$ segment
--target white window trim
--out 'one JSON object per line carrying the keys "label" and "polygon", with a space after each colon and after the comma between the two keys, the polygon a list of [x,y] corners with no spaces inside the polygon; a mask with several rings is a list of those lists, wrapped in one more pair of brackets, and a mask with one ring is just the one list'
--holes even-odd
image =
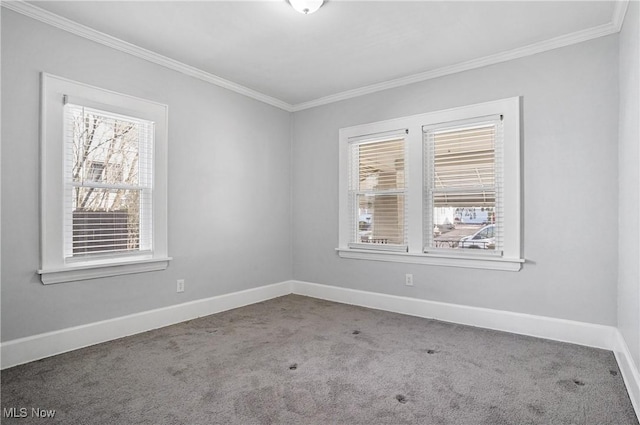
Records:
{"label": "white window trim", "polygon": [[[47,284],[161,270],[166,269],[171,259],[168,255],[167,229],[168,106],[158,103],[102,89],[46,73],[41,73],[41,183],[40,204],[41,224],[40,231],[41,253],[39,273],[43,284]],[[153,248],[150,253],[96,259],[64,261],[64,202],[64,142],[63,131],[65,95],[83,99],[83,105],[149,120],[155,123],[153,202]]]}
{"label": "white window trim", "polygon": [[[522,224],[521,157],[520,96],[505,99],[367,124],[340,129],[339,134],[339,243],[336,249],[340,257],[344,258],[470,268],[516,271],[520,270],[525,260],[522,257]],[[439,252],[425,253],[423,237],[424,216],[423,211],[424,199],[423,180],[423,126],[468,119],[492,115],[504,115],[504,230],[505,236],[502,256],[489,256],[478,253]],[[348,164],[349,158],[348,141],[361,135],[381,133],[396,130],[401,128],[409,129],[406,140],[408,150],[407,159],[409,174],[407,179],[410,183],[407,191],[409,202],[407,209],[408,233],[408,252],[384,252],[349,248],[350,228],[350,213],[348,195]]]}

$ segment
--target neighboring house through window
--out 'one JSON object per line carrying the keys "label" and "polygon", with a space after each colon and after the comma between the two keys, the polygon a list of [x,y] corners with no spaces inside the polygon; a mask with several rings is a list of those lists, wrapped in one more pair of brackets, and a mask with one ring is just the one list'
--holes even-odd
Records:
{"label": "neighboring house through window", "polygon": [[164,105],[104,90],[46,74],[42,75],[42,155],[43,159],[42,188],[42,264],[40,271],[43,283],[51,283],[164,269],[168,265],[166,234],[166,195],[167,109]]}

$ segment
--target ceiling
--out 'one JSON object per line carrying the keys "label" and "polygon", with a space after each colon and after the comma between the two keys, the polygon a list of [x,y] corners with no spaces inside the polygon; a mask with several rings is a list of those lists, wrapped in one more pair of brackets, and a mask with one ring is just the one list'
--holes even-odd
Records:
{"label": "ceiling", "polygon": [[[297,110],[340,99],[526,55],[616,32],[616,20],[621,22],[625,2],[601,1],[474,1],[327,1],[319,11],[311,15],[302,15],[292,9],[285,0],[262,1],[52,1],[22,2],[22,9],[30,8],[50,20],[55,18],[51,13],[69,19],[62,27],[78,23],[118,39],[110,41],[143,56],[154,57],[156,61],[289,110]],[[104,34],[95,33],[98,40]]]}

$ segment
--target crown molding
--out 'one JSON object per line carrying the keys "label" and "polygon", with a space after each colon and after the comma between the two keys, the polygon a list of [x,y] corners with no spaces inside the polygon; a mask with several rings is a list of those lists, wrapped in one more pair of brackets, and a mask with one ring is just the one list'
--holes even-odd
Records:
{"label": "crown molding", "polygon": [[290,112],[295,112],[403,86],[525,57],[617,33],[621,30],[630,0],[619,0],[615,2],[612,18],[609,23],[567,34],[519,48],[400,78],[353,89],[293,105],[210,73],[116,38],[50,12],[21,0],[1,1],[1,6],[66,31],[112,48],[232,91]]}
{"label": "crown molding", "polygon": [[[351,90],[346,91],[314,100],[293,105],[293,112],[299,111],[386,90],[462,72],[525,57],[594,39],[619,32],[622,23],[612,22],[575,32],[507,51],[420,73]],[[616,12],[619,20],[623,19],[626,6],[617,7],[620,3],[628,4],[628,1],[616,2]]]}
{"label": "crown molding", "polygon": [[617,30],[616,32],[621,31],[629,4],[629,0],[620,0],[615,2],[614,7],[612,19],[612,23]]}
{"label": "crown molding", "polygon": [[79,36],[106,46],[151,62],[232,91],[287,111],[292,113],[292,105],[281,100],[267,95],[194,67],[175,60],[114,37],[73,21],[50,12],[21,0],[1,1],[1,6],[29,17]]}

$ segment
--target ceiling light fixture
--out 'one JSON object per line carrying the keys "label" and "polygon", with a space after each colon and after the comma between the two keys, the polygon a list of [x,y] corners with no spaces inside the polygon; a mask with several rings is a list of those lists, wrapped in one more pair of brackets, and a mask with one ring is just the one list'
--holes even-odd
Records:
{"label": "ceiling light fixture", "polygon": [[289,0],[290,5],[297,11],[304,14],[309,14],[313,13],[319,9],[323,4],[325,0]]}

